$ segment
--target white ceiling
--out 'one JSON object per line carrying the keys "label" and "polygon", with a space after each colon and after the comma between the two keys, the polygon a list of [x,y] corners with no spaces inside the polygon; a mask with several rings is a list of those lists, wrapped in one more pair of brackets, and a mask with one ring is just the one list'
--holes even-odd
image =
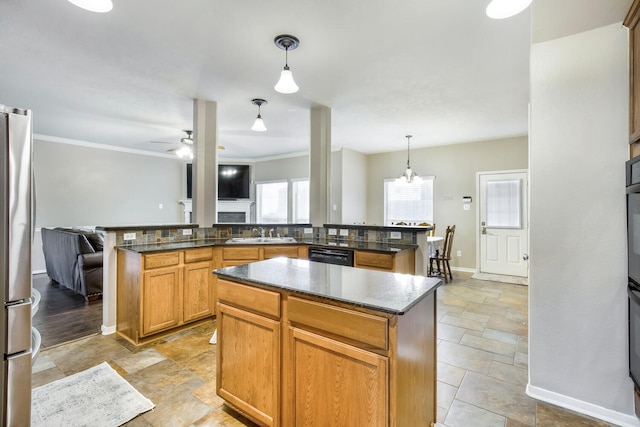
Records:
{"label": "white ceiling", "polygon": [[[490,20],[483,11],[490,0],[225,0],[113,0],[114,9],[108,14],[89,13],[63,0],[2,0],[0,19],[0,103],[34,110],[34,132],[39,135],[162,152],[173,146],[150,141],[177,142],[192,125],[193,98],[218,101],[219,144],[226,147],[220,157],[257,158],[307,150],[309,135],[309,108],[322,104],[332,108],[332,144],[369,154],[406,149],[405,134],[413,134],[412,148],[509,137],[527,133],[530,9],[510,19]],[[289,53],[289,64],[301,91],[290,95],[279,94],[273,89],[284,63],[284,52],[272,43],[277,34],[293,34],[301,40],[299,48]],[[566,12],[602,16],[602,11],[615,3],[617,21],[621,21],[631,0],[562,0],[573,4]],[[249,131],[257,113],[252,97],[269,101],[261,110],[268,132],[260,133]],[[545,5],[557,4],[557,0],[535,0],[534,6],[553,14]],[[555,31],[552,25],[539,31],[541,39]],[[586,3],[595,5],[585,13],[580,6]],[[566,20],[559,19],[555,27],[565,28]]]}

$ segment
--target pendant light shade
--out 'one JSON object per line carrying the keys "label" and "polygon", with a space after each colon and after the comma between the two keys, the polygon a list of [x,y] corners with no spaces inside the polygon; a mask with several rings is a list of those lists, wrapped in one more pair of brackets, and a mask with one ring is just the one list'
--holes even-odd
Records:
{"label": "pendant light shade", "polygon": [[289,35],[279,35],[274,39],[274,43],[280,48],[285,50],[285,65],[281,73],[280,78],[276,85],[274,87],[275,90],[281,93],[288,94],[297,92],[299,88],[294,81],[292,73],[288,65],[288,51],[296,49],[299,45],[299,41],[296,37]]}
{"label": "pendant light shade", "polygon": [[493,19],[504,19],[515,15],[526,9],[532,2],[532,0],[492,0],[486,8],[486,12],[487,16]]}
{"label": "pendant light shade", "polygon": [[407,166],[405,172],[396,179],[396,183],[401,184],[405,184],[418,183],[422,182],[422,180],[415,171],[412,170],[410,164],[410,141],[411,135],[406,135],[408,147],[407,150]]}
{"label": "pendant light shade", "polygon": [[251,130],[256,131],[263,132],[261,131],[266,131],[267,129],[262,118],[260,113],[260,109],[261,105],[266,104],[267,104],[267,101],[263,99],[252,99],[253,104],[258,106],[258,114],[252,127],[251,126]]}
{"label": "pendant light shade", "polygon": [[112,10],[113,5],[111,0],[67,0],[71,3],[79,7],[93,12],[102,13],[108,12]]}

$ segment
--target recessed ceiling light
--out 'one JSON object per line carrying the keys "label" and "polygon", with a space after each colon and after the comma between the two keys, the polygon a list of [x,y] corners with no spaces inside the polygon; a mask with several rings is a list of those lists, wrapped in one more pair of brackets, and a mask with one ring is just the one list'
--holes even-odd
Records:
{"label": "recessed ceiling light", "polygon": [[71,3],[81,8],[94,12],[103,13],[111,11],[113,7],[112,0],[67,0]]}
{"label": "recessed ceiling light", "polygon": [[513,16],[525,10],[532,2],[532,0],[492,0],[486,8],[486,12],[487,16],[493,19],[501,19]]}

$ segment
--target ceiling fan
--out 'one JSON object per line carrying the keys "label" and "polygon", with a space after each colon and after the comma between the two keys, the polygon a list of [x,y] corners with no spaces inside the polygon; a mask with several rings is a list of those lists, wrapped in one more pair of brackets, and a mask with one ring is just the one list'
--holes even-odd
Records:
{"label": "ceiling fan", "polygon": [[175,152],[178,157],[183,158],[193,159],[193,145],[192,130],[184,130],[188,137],[181,138],[180,142],[180,146],[176,147],[166,150],[168,152]]}

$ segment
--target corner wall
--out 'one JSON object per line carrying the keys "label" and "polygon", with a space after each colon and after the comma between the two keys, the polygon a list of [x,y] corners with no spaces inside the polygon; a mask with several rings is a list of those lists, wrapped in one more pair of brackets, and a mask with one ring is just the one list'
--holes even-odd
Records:
{"label": "corner wall", "polygon": [[627,30],[618,23],[583,33],[533,45],[531,53],[530,228],[530,303],[529,381],[528,392],[531,396],[622,425],[640,425],[633,414],[632,381],[628,378],[627,339],[625,172],[624,163],[628,158],[628,99]]}

